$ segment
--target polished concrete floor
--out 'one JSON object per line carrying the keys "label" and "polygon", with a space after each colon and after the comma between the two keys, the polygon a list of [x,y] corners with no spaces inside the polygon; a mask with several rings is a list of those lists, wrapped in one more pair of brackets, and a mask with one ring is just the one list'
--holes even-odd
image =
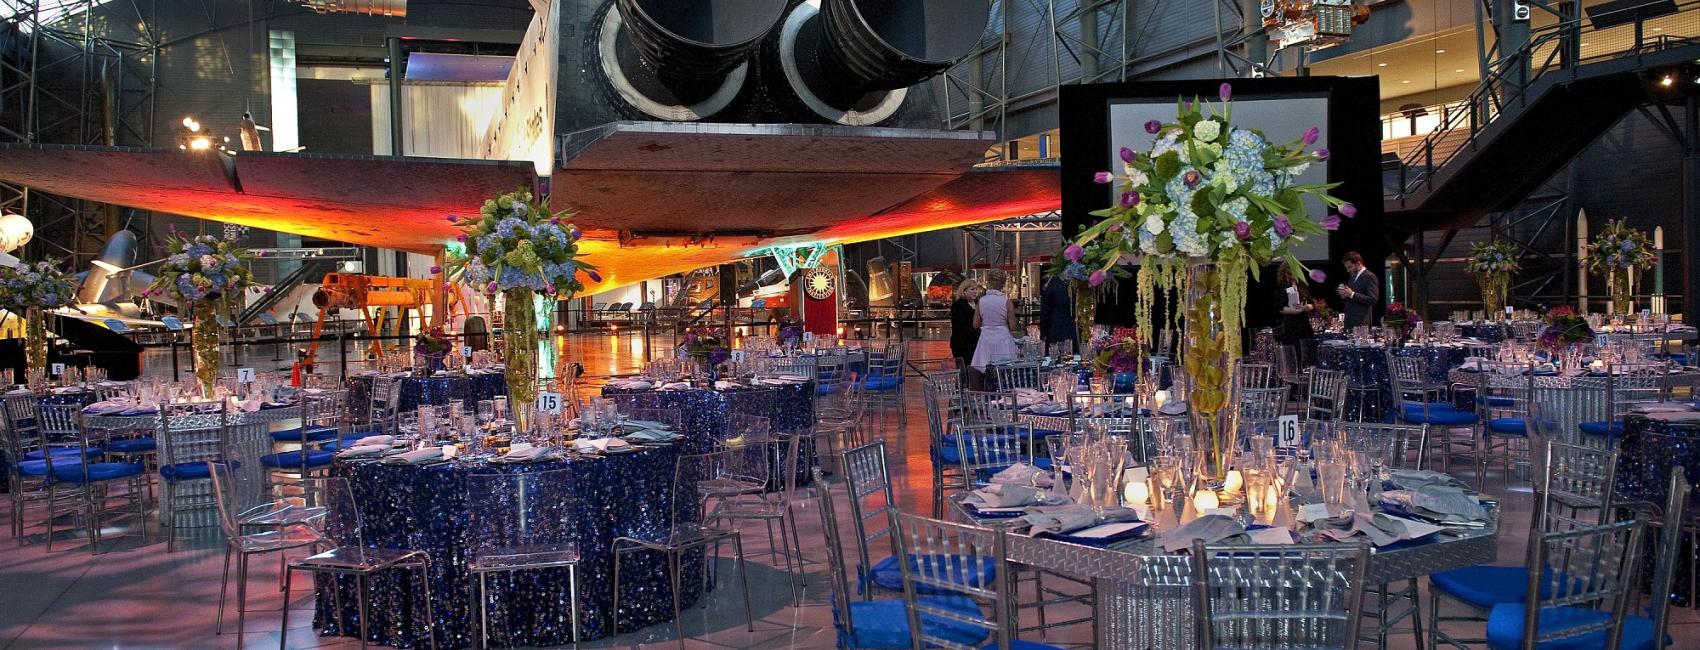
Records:
{"label": "polished concrete floor", "polygon": [[[214,634],[222,548],[215,531],[206,531],[171,554],[158,539],[144,545],[134,521],[115,521],[99,555],[90,555],[81,538],[63,531],[48,554],[39,530],[22,541],[0,536],[0,648],[216,648],[237,646],[234,611],[227,614],[224,635]],[[686,611],[687,648],[832,648],[834,643],[817,508],[804,501],[797,512],[809,566],[809,582],[801,605],[793,605],[783,572],[769,559],[767,536],[753,525],[744,534],[753,562],[749,574],[756,619],[754,632],[745,630],[729,564],[708,607]],[[280,609],[291,607],[287,648],[357,647],[351,638],[319,638],[310,627],[312,591],[297,589],[286,599],[277,588],[275,563],[260,562],[252,571],[246,646],[275,649],[279,644]],[[908,382],[907,427],[889,417],[885,436],[898,499],[904,511],[929,512],[930,470],[919,382]],[[642,364],[643,344],[637,337],[579,336],[561,340],[564,353],[584,364],[591,378],[633,372]],[[1530,502],[1528,486],[1490,476],[1489,491],[1501,497],[1506,508],[1499,545],[1501,563],[1513,563],[1523,555]],[[677,647],[672,625],[659,625],[634,633],[583,644],[595,648]],[[1700,648],[1700,617],[1694,609],[1674,608],[1672,634],[1678,648]],[[1067,648],[1092,647],[1089,625],[1053,630],[1041,640]],[[241,363],[264,370],[287,368],[287,361],[274,361],[271,350],[255,350]],[[149,352],[148,374],[170,374],[169,355]],[[915,356],[943,356],[942,342],[924,343]],[[1409,633],[1394,636],[1390,648],[1413,648]],[[1071,618],[1081,612],[1064,612],[1053,618]],[[1461,625],[1449,628],[1462,634],[1472,631]],[[336,363],[321,350],[321,363]]]}

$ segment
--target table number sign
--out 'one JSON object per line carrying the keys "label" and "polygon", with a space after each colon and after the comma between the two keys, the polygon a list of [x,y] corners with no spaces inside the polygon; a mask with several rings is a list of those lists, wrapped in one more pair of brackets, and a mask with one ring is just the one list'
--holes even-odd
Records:
{"label": "table number sign", "polygon": [[248,384],[253,382],[255,378],[255,370],[250,367],[245,367],[236,369],[236,376],[239,383],[244,384]]}
{"label": "table number sign", "polygon": [[461,345],[461,357],[470,359],[472,357],[473,353],[472,347],[469,345]]}
{"label": "table number sign", "polygon": [[63,375],[65,370],[65,363],[52,363],[51,366],[51,373],[54,375]]}
{"label": "table number sign", "polygon": [[741,364],[745,362],[746,358],[746,351],[742,349],[731,350],[731,362]]}
{"label": "table number sign", "polygon": [[563,408],[562,394],[554,392],[542,392],[538,394],[538,411],[554,414],[559,414]]}
{"label": "table number sign", "polygon": [[1296,414],[1279,416],[1277,423],[1276,447],[1296,447],[1300,445],[1299,419]]}

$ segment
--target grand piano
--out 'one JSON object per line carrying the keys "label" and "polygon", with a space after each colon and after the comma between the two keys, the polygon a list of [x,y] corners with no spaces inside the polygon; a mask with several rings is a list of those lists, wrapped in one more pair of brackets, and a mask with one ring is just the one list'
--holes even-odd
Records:
{"label": "grand piano", "polygon": [[[54,314],[47,314],[47,330],[56,336],[49,348],[48,363],[65,363],[67,368],[90,366],[105,369],[112,380],[130,380],[139,377],[142,369],[141,346],[128,338],[99,325],[76,318]],[[10,377],[14,383],[22,383],[25,363],[24,342],[22,338],[0,339],[0,377]]]}

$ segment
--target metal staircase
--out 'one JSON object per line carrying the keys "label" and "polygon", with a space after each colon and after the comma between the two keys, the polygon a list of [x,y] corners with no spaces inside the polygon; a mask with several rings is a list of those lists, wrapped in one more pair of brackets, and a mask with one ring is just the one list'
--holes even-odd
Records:
{"label": "metal staircase", "polygon": [[1401,159],[1385,197],[1385,210],[1398,229],[1410,231],[1455,229],[1473,226],[1485,215],[1513,209],[1631,111],[1651,106],[1665,113],[1667,103],[1684,101],[1690,93],[1673,85],[1696,83],[1696,66],[1700,61],[1700,0],[1689,0],[1662,16],[1625,15],[1613,26],[1599,15],[1575,16],[1532,31],[1524,45],[1498,57],[1488,68],[1484,80],[1457,110],[1449,111],[1422,143]]}

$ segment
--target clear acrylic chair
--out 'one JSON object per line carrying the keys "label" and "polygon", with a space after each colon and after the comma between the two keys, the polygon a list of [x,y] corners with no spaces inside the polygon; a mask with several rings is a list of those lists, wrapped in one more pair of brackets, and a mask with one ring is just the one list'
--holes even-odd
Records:
{"label": "clear acrylic chair", "polygon": [[[468,528],[472,545],[467,558],[467,568],[478,580],[478,618],[480,647],[487,647],[491,638],[489,580],[491,574],[563,568],[568,572],[569,596],[567,602],[574,645],[580,641],[579,586],[578,568],[580,559],[579,522],[583,514],[578,510],[573,468],[567,467],[547,471],[472,475],[467,478],[469,517]],[[556,613],[521,607],[504,609],[553,618]]]}
{"label": "clear acrylic chair", "polygon": [[[1364,422],[1343,422],[1338,424],[1341,435],[1355,450],[1372,452],[1387,469],[1421,469],[1424,462],[1427,430],[1419,425]],[[1366,602],[1363,617],[1375,621],[1372,630],[1377,647],[1387,647],[1387,638],[1403,620],[1410,619],[1410,630],[1415,640],[1415,647],[1424,648],[1418,579],[1412,577],[1396,588],[1392,582],[1365,586]]]}
{"label": "clear acrylic chair", "polygon": [[310,547],[322,541],[320,534],[304,522],[281,526],[255,533],[245,531],[240,514],[250,509],[253,504],[243,503],[243,495],[254,493],[254,486],[244,485],[252,481],[245,474],[232,472],[225,462],[208,461],[208,472],[215,497],[220,526],[225,542],[223,570],[220,588],[218,612],[215,621],[215,634],[223,634],[222,624],[229,587],[231,563],[233,556],[237,561],[237,647],[244,647],[246,604],[249,564],[252,556],[276,553],[281,557],[287,551]]}
{"label": "clear acrylic chair", "polygon": [[963,424],[972,426],[1010,424],[1016,423],[1013,394],[995,391],[962,390],[960,394],[961,416]]}
{"label": "clear acrylic chair", "polygon": [[[904,553],[923,559],[901,565],[904,599],[907,606],[910,630],[920,630],[919,638],[913,639],[911,647],[974,650],[981,648],[1011,649],[1019,630],[1014,592],[1015,582],[1008,574],[1007,528],[989,529],[901,513],[895,516],[898,546]],[[961,567],[993,566],[983,581],[961,581]],[[1025,650],[1044,650],[1056,647],[1023,641],[1018,645]]]}
{"label": "clear acrylic chair", "polygon": [[340,390],[318,395],[302,394],[297,407],[300,420],[300,427],[271,433],[274,444],[291,448],[261,456],[259,462],[266,469],[267,484],[275,482],[302,481],[327,472],[335,457],[335,451],[317,448],[322,443],[342,441],[341,427]]}
{"label": "clear acrylic chair", "polygon": [[11,509],[10,525],[12,534],[20,547],[24,544],[28,527],[26,517],[32,505],[47,504],[50,469],[45,458],[46,454],[72,452],[67,458],[75,461],[74,450],[67,450],[62,447],[48,445],[42,436],[34,418],[32,397],[31,415],[25,426],[14,426],[8,397],[6,409],[7,426],[0,427],[0,451],[6,464],[7,494]]}
{"label": "clear acrylic chair", "polygon": [[[669,525],[644,538],[624,536],[616,537],[613,543],[614,561],[614,629],[618,630],[618,616],[620,601],[620,563],[624,555],[639,552],[659,552],[667,557],[673,607],[673,622],[680,647],[685,647],[681,616],[682,564],[685,554],[693,549],[704,549],[723,540],[730,540],[734,546],[736,569],[740,576],[746,615],[746,627],[753,632],[753,617],[750,605],[745,557],[740,531],[715,526],[704,519],[702,490],[698,486],[722,475],[739,450],[730,449],[704,454],[687,454],[679,456],[672,484]],[[704,570],[705,582],[711,572]]]}
{"label": "clear acrylic chair", "polygon": [[[771,558],[776,564],[783,560],[794,605],[801,605],[804,566],[791,500],[797,492],[805,434],[781,434],[773,444],[777,451],[778,464],[774,465],[776,489],[770,491],[739,495],[717,500],[707,516],[710,520],[726,522],[735,528],[745,521],[757,521],[763,523],[767,530]],[[775,541],[775,526],[778,530],[778,542]]]}
{"label": "clear acrylic chair", "polygon": [[1127,402],[1128,395],[1072,393],[1068,395],[1069,432],[1084,432],[1090,427],[1101,428],[1103,432],[1127,439],[1135,459],[1143,463],[1150,455],[1152,442],[1145,427],[1141,427],[1135,406]]}
{"label": "clear acrylic chair", "polygon": [[1006,392],[1021,388],[1045,390],[1044,377],[1039,361],[1031,362],[1017,362],[992,365],[998,390]]}
{"label": "clear acrylic chair", "polygon": [[[1505,603],[1494,606],[1487,618],[1486,639],[1490,647],[1532,650],[1543,647],[1616,647],[1624,635],[1629,603],[1635,598],[1646,519],[1639,519],[1544,533],[1532,541],[1525,599],[1517,603]],[[1648,629],[1637,632],[1651,643],[1650,620],[1643,619]]]}
{"label": "clear acrylic chair", "polygon": [[1648,521],[1658,531],[1657,554],[1645,613],[1650,632],[1643,636],[1637,632],[1644,624],[1636,620],[1639,616],[1632,617],[1625,622],[1625,637],[1619,646],[1621,650],[1660,650],[1665,646],[1669,624],[1670,597],[1678,564],[1685,552],[1691,553],[1691,548],[1681,544],[1685,533],[1681,524],[1685,519],[1686,508],[1692,494],[1692,485],[1686,478],[1685,470],[1680,466],[1672,469],[1665,506]]}
{"label": "clear acrylic chair", "polygon": [[947,432],[952,431],[961,418],[960,410],[957,404],[960,398],[960,375],[956,370],[935,374],[928,374],[923,380],[923,395],[928,421],[929,455],[932,477],[932,512],[934,517],[942,517],[946,484],[961,485],[959,462],[954,439],[947,439]]}
{"label": "clear acrylic chair", "polygon": [[726,452],[722,462],[716,464],[713,475],[700,477],[698,487],[705,500],[720,500],[761,493],[769,486],[772,476],[773,437],[769,418],[741,413],[733,413],[728,416],[728,438],[715,442],[716,450]]}
{"label": "clear acrylic chair", "polygon": [[981,483],[997,472],[1017,462],[1036,464],[1032,454],[1034,436],[1032,424],[972,425],[958,425],[954,435],[960,459],[960,470],[968,487]]}
{"label": "clear acrylic chair", "polygon": [[1345,371],[1316,368],[1309,373],[1307,387],[1305,391],[1305,409],[1303,415],[1304,420],[1341,420],[1346,397],[1347,377]]}
{"label": "clear acrylic chair", "polygon": [[907,346],[904,340],[891,340],[880,344],[870,341],[867,347],[867,370],[859,380],[859,388],[869,406],[874,408],[880,435],[884,433],[889,412],[895,416],[899,430],[906,427],[907,421],[904,382],[906,370]]}
{"label": "clear acrylic chair", "polygon": [[1256,388],[1245,388],[1239,393],[1240,415],[1240,426],[1249,434],[1276,435],[1278,419],[1284,412],[1290,386],[1284,384],[1276,387]]}
{"label": "clear acrylic chair", "polygon": [[[178,528],[196,528],[217,522],[201,522],[206,515],[216,516],[216,508],[207,461],[223,462],[229,458],[230,447],[227,406],[223,400],[212,402],[160,403],[158,416],[159,470],[163,494],[160,510],[160,521],[168,540],[168,552],[175,550]],[[231,471],[244,471],[232,458]]]}
{"label": "clear acrylic chair", "polygon": [[[887,463],[886,448],[883,441],[875,441],[845,452],[846,480],[855,538],[857,589],[867,598],[872,599],[872,586],[894,592],[903,589],[898,557],[902,557],[899,551],[892,527],[892,517],[898,510]],[[976,567],[974,571],[965,571],[965,580],[976,580],[994,569],[988,565]]]}
{"label": "clear acrylic chair", "polygon": [[1277,372],[1283,383],[1291,387],[1295,394],[1302,398],[1310,383],[1310,375],[1314,369],[1302,365],[1298,350],[1294,345],[1281,345],[1277,350]]}
{"label": "clear acrylic chair", "polygon": [[1659,402],[1666,397],[1667,388],[1664,382],[1665,368],[1662,364],[1642,363],[1614,363],[1609,366],[1605,382],[1603,407],[1579,419],[1576,426],[1583,444],[1606,449],[1615,449],[1618,438],[1623,434],[1625,419],[1636,405]]}
{"label": "clear acrylic chair", "polygon": [[121,484],[127,488],[121,497],[136,508],[136,520],[143,533],[144,541],[148,539],[146,516],[148,509],[146,466],[141,462],[114,462],[105,458],[104,448],[110,441],[110,431],[89,429],[86,425],[80,404],[44,404],[39,406],[37,417],[38,430],[44,439],[73,441],[75,446],[65,447],[73,453],[46,453],[43,458],[47,471],[47,550],[52,551],[56,518],[54,509],[62,495],[76,500],[86,530],[90,554],[97,554],[104,518],[110,501],[118,497],[111,488]]}
{"label": "clear acrylic chair", "polygon": [[1477,406],[1480,420],[1482,424],[1480,446],[1477,452],[1478,490],[1485,483],[1486,469],[1497,458],[1506,472],[1505,477],[1508,485],[1513,476],[1528,477],[1532,452],[1529,435],[1529,405],[1537,400],[1536,377],[1535,369],[1530,364],[1507,364],[1496,362],[1484,362],[1482,366]]}
{"label": "clear acrylic chair", "polygon": [[1353,650],[1358,646],[1364,599],[1363,583],[1371,553],[1367,542],[1302,545],[1206,545],[1200,540],[1193,543],[1195,606],[1199,614],[1199,648],[1217,649],[1334,648]]}
{"label": "clear acrylic chair", "polygon": [[[326,481],[326,496],[328,507],[323,534],[328,549],[289,563],[286,570],[284,592],[288,594],[294,573],[298,571],[337,577],[352,576],[356,583],[357,607],[360,647],[364,648],[368,638],[368,583],[372,575],[393,569],[414,570],[418,572],[424,618],[413,623],[429,630],[434,624],[429,581],[431,558],[426,551],[373,547],[364,536],[361,515],[350,484],[343,477],[334,477]],[[341,620],[340,588],[333,586],[333,615],[337,620],[336,628],[346,630]],[[287,640],[289,608],[285,606],[280,626],[280,650],[287,648]],[[436,649],[436,634],[426,633],[430,647]]]}

